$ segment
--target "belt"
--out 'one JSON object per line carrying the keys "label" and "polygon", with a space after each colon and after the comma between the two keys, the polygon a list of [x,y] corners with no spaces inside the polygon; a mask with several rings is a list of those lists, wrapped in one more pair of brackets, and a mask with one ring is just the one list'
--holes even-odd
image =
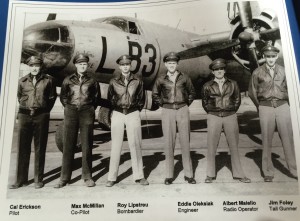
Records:
{"label": "belt", "polygon": [[82,110],[87,109],[93,106],[92,104],[77,105],[73,104],[66,104],[66,106],[72,109],[77,109],[75,110],[81,109]]}
{"label": "belt", "polygon": [[43,113],[47,113],[47,112],[46,110],[41,108],[37,109],[25,109],[19,108],[19,113],[28,115],[32,116],[36,116]]}
{"label": "belt", "polygon": [[126,115],[138,110],[139,110],[139,109],[135,107],[129,108],[124,108],[116,107],[112,110],[125,114]]}
{"label": "belt", "polygon": [[285,100],[262,100],[264,101],[259,101],[259,105],[264,106],[266,106],[276,108],[287,103],[289,103]]}
{"label": "belt", "polygon": [[177,104],[179,103],[175,103],[169,104],[170,103],[166,103],[161,106],[164,108],[169,109],[173,109],[177,110],[187,105],[186,103],[181,103]]}

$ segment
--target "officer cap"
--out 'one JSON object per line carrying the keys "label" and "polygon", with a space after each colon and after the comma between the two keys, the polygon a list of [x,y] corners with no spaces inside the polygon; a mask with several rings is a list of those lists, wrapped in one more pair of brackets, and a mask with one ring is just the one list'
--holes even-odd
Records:
{"label": "officer cap", "polygon": [[89,56],[83,53],[81,53],[77,54],[73,59],[73,62],[74,64],[82,62],[89,62]]}
{"label": "officer cap", "polygon": [[226,66],[226,61],[224,59],[220,58],[219,58],[217,59],[216,59],[213,61],[212,62],[209,66],[210,69],[213,70],[220,68],[225,68]]}
{"label": "officer cap", "polygon": [[131,64],[132,58],[128,55],[123,55],[119,57],[116,61],[116,63],[120,65],[127,64]]}
{"label": "officer cap", "polygon": [[43,63],[43,59],[39,56],[32,56],[28,58],[26,62],[28,66],[29,65],[30,66],[34,64],[42,64]]}
{"label": "officer cap", "polygon": [[167,53],[163,58],[163,61],[166,62],[170,61],[174,61],[178,62],[180,59],[179,55],[177,53],[173,52],[171,52]]}
{"label": "officer cap", "polygon": [[277,55],[278,52],[279,54],[279,49],[271,45],[268,45],[262,48],[262,50],[263,54],[268,55]]}

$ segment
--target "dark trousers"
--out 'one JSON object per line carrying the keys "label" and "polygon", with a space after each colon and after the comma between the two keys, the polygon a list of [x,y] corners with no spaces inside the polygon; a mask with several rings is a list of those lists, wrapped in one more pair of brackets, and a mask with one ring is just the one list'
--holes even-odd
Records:
{"label": "dark trousers", "polygon": [[36,116],[32,116],[25,114],[18,113],[18,122],[19,126],[18,130],[18,143],[17,172],[16,183],[20,184],[28,181],[28,173],[30,158],[32,137],[34,140],[34,150],[35,154],[34,169],[34,182],[41,182],[43,179],[45,160],[45,156],[48,136],[49,124],[49,113],[43,113]]}
{"label": "dark trousers", "polygon": [[76,146],[77,142],[78,131],[80,130],[80,134],[82,149],[82,179],[90,179],[92,175],[91,171],[92,167],[92,156],[93,134],[93,128],[95,116],[95,110],[92,105],[88,105],[78,108],[70,105],[66,105],[64,111],[64,117],[65,115],[64,124],[63,152],[62,166],[61,175],[61,181],[67,182],[71,179],[72,171],[72,164],[74,157],[74,147]]}

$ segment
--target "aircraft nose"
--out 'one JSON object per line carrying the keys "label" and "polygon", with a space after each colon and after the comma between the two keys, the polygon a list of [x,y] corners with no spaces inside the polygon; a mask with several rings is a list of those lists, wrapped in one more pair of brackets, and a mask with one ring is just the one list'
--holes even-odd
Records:
{"label": "aircraft nose", "polygon": [[55,72],[60,71],[70,62],[74,46],[69,34],[67,27],[55,27],[51,28],[33,29],[29,27],[26,31],[25,29],[22,48],[22,62],[26,61],[27,58],[33,55],[39,55],[43,57],[44,66],[48,72]]}

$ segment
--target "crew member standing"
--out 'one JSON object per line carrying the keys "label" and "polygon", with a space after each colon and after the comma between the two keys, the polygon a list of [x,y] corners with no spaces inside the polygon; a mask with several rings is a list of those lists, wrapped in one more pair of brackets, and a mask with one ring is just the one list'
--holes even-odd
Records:
{"label": "crew member standing", "polygon": [[63,82],[61,88],[60,100],[64,107],[64,126],[63,149],[63,154],[61,174],[59,183],[54,186],[56,188],[62,188],[70,181],[72,172],[72,164],[74,157],[74,148],[77,142],[78,129],[80,130],[80,134],[82,150],[82,177],[87,187],[91,187],[95,186],[95,182],[92,179],[92,157],[93,135],[93,130],[95,115],[95,109],[100,101],[100,88],[98,83],[92,78],[90,73],[87,72],[89,57],[85,54],[80,53],[74,57],[73,62],[76,68],[76,72],[71,75],[66,77]]}
{"label": "crew member standing", "polygon": [[41,188],[44,186],[43,179],[45,160],[45,156],[48,137],[49,121],[49,114],[53,106],[57,96],[56,91],[56,86],[52,77],[42,72],[41,70],[43,63],[42,57],[37,56],[31,56],[27,61],[28,66],[29,64],[30,73],[23,77],[19,80],[18,91],[17,95],[19,103],[18,122],[19,126],[18,131],[18,151],[17,166],[16,183],[10,186],[11,189],[15,189],[27,185],[28,179],[28,174],[32,137],[34,140],[34,149],[35,153],[34,170],[34,176],[35,188]]}
{"label": "crew member standing", "polygon": [[166,171],[166,177],[164,183],[168,185],[172,184],[174,177],[174,152],[176,137],[176,124],[178,129],[182,156],[182,160],[184,171],[184,179],[191,184],[197,183],[193,177],[193,172],[190,154],[190,123],[189,110],[188,106],[192,103],[195,97],[195,93],[194,88],[190,79],[187,75],[177,70],[178,63],[181,58],[174,52],[169,52],[164,56],[163,60],[167,69],[166,73],[159,77],[155,82],[152,93],[154,104],[162,107],[162,126],[165,142],[165,148],[164,148],[166,160],[165,159]]}
{"label": "crew member standing", "polygon": [[271,155],[272,141],[276,126],[282,142],[286,161],[290,172],[293,177],[297,178],[297,168],[296,163],[292,128],[287,87],[286,76],[284,68],[276,63],[278,57],[279,49],[273,46],[265,46],[262,50],[266,63],[259,67],[253,72],[249,87],[249,95],[252,100],[258,109],[262,134],[263,153],[262,156],[262,168],[264,175],[264,182],[272,182],[274,177],[274,168]]}
{"label": "crew member standing", "polygon": [[208,132],[207,139],[208,148],[207,155],[207,176],[204,183],[212,183],[216,176],[216,165],[215,160],[216,152],[220,138],[221,133],[223,128],[230,149],[232,170],[233,178],[245,183],[250,183],[251,181],[249,178],[245,177],[241,164],[238,150],[239,132],[237,117],[236,113],[241,103],[241,98],[239,88],[236,82],[226,77],[225,76],[226,60],[219,58],[212,62],[209,66],[214,76],[214,79],[204,84],[202,91],[202,103],[203,107],[208,114],[207,117],[207,128]]}
{"label": "crew member standing", "polygon": [[144,178],[142,155],[141,150],[142,135],[141,134],[141,125],[140,112],[143,108],[145,99],[144,94],[143,84],[142,80],[130,72],[131,64],[131,57],[127,55],[123,55],[116,61],[121,71],[120,75],[112,79],[111,79],[108,90],[108,100],[111,102],[113,110],[111,120],[111,137],[112,141],[108,180],[106,186],[111,187],[114,185],[117,179],[124,134],[124,127],[126,127],[128,142],[132,162],[133,180],[141,185],[149,185],[148,181]]}

